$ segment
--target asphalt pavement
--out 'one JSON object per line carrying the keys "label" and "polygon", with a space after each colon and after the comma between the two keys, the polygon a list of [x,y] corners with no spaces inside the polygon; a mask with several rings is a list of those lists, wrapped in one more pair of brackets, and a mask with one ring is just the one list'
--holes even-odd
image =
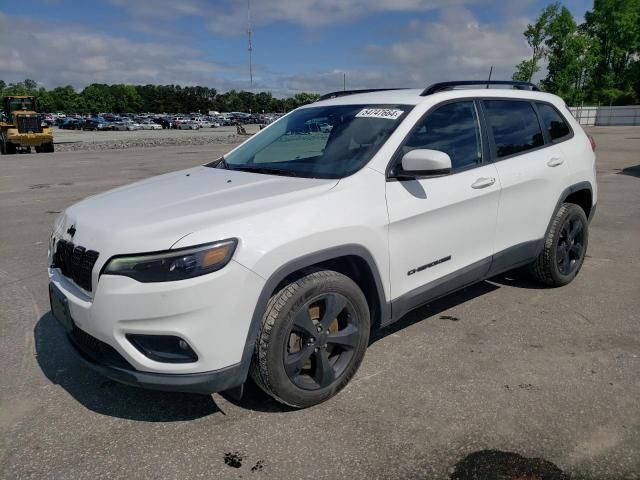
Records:
{"label": "asphalt pavement", "polygon": [[592,128],[598,147],[599,204],[591,227],[588,257],[578,278],[565,288],[547,289],[533,283],[522,273],[507,274],[482,283],[411,313],[400,322],[376,335],[354,380],[337,397],[319,406],[301,411],[284,408],[251,386],[241,402],[222,395],[204,396],[139,390],[106,380],[77,362],[49,311],[46,269],[47,238],[55,215],[69,205],[89,195],[142,178],[211,161],[229,148],[225,144],[0,157],[0,478],[69,479],[121,478],[294,479],[472,478],[473,472],[490,471],[498,478],[640,479],[640,128]]}

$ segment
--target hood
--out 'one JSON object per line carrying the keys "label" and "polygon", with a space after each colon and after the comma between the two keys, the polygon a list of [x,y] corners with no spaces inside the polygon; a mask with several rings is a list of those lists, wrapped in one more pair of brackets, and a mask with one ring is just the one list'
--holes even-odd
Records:
{"label": "hood", "polygon": [[[226,220],[236,221],[244,216],[252,216],[262,211],[293,203],[328,190],[336,184],[338,180],[312,179],[269,175],[212,168],[202,166],[187,170],[170,173],[125,186],[90,197],[70,207],[58,218],[54,227],[54,235],[58,238],[71,239],[67,230],[74,225],[75,231],[72,241],[77,245],[100,252],[101,259],[108,255],[149,252],[169,249],[180,239],[194,232],[216,225],[223,225]],[[233,236],[238,234],[230,231],[227,236]]]}

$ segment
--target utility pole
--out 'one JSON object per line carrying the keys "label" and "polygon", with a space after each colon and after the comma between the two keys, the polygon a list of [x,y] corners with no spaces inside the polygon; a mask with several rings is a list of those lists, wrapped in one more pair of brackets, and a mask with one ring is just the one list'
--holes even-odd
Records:
{"label": "utility pole", "polygon": [[346,72],[343,72],[343,91],[346,91]]}
{"label": "utility pole", "polygon": [[249,67],[250,85],[251,89],[253,85],[253,78],[252,55],[252,34],[251,17],[250,4],[250,0],[247,0],[247,25],[248,41],[249,63]]}

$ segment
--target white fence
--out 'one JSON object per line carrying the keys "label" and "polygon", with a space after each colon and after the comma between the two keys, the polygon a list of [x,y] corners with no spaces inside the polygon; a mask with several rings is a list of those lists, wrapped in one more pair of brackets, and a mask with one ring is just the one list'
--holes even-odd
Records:
{"label": "white fence", "polygon": [[581,125],[586,126],[636,126],[640,125],[640,105],[635,105],[631,106],[610,106],[588,107],[568,107],[571,112]]}

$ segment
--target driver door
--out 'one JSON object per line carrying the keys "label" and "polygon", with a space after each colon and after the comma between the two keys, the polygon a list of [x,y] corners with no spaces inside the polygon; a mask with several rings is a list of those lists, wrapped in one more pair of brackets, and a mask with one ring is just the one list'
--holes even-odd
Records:
{"label": "driver door", "polygon": [[386,190],[389,217],[390,279],[393,318],[397,319],[409,310],[456,289],[479,280],[488,272],[493,255],[500,187],[496,167],[486,159],[476,102],[470,99],[446,103],[425,114],[401,146],[397,163],[406,152],[417,148],[443,151],[451,157],[452,172],[444,176],[405,180],[387,179]]}

